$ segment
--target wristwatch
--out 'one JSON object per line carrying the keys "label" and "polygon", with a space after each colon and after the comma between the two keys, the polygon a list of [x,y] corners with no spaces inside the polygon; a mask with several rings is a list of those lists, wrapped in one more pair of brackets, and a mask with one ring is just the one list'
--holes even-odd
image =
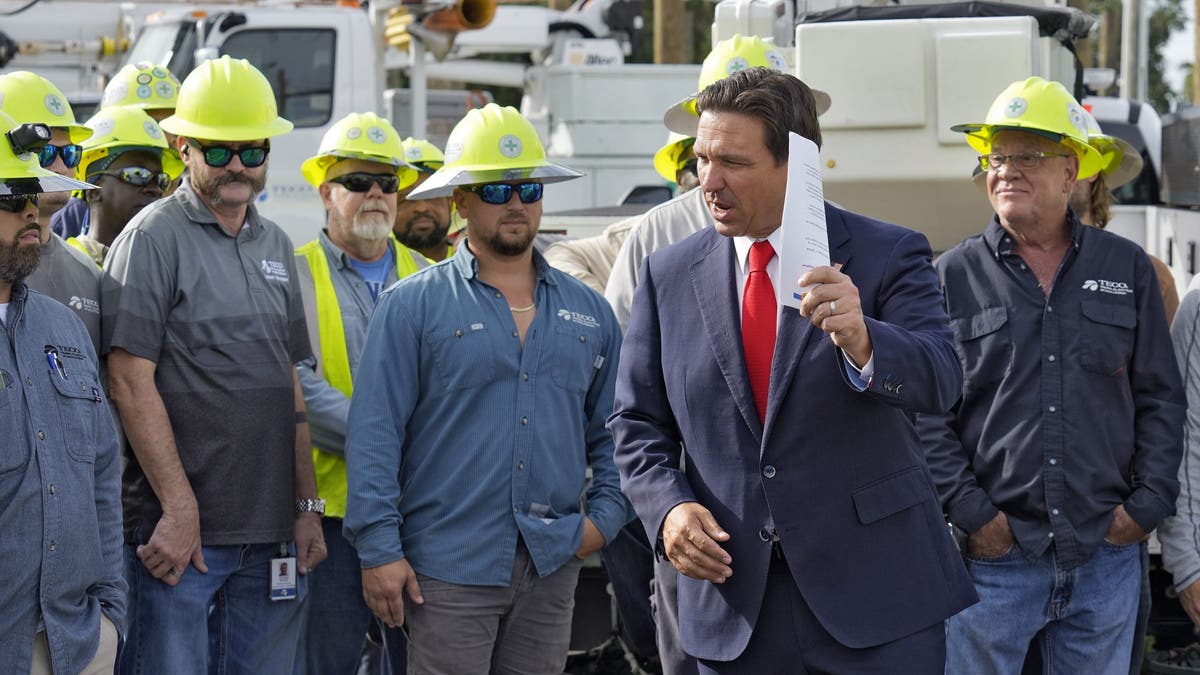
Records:
{"label": "wristwatch", "polygon": [[326,503],[324,499],[318,498],[310,498],[308,499],[297,499],[295,503],[295,510],[297,515],[304,513],[312,512],[322,516],[325,511],[325,507]]}

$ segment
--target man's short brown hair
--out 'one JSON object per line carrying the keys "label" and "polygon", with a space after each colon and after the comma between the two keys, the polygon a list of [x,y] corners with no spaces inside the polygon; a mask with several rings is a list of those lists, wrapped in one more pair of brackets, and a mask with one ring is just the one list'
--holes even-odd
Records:
{"label": "man's short brown hair", "polygon": [[700,91],[696,101],[699,114],[705,111],[738,113],[759,119],[763,123],[766,144],[778,164],[786,163],[788,156],[788,132],[794,132],[811,140],[820,148],[822,142],[815,100],[809,87],[796,76],[760,67],[735,72]]}

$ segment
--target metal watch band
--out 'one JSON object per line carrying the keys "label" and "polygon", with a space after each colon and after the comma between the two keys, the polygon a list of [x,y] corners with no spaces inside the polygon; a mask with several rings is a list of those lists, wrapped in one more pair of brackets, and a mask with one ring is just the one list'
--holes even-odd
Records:
{"label": "metal watch band", "polygon": [[311,498],[309,499],[297,499],[295,503],[295,508],[297,515],[309,512],[313,512],[323,516],[325,509],[325,500],[320,498]]}

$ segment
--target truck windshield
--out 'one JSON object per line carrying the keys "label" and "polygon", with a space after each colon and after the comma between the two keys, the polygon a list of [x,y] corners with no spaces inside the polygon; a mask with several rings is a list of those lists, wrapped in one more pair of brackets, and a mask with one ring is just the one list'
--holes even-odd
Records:
{"label": "truck windshield", "polygon": [[146,61],[165,66],[182,81],[193,68],[194,53],[196,48],[195,34],[195,24],[191,22],[152,24],[146,26],[138,37],[129,53],[126,63],[134,63]]}

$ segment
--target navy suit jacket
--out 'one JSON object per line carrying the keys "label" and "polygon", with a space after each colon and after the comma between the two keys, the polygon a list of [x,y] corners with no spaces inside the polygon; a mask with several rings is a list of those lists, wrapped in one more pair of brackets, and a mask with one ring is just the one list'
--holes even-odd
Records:
{"label": "navy suit jacket", "polygon": [[733,241],[710,228],[650,256],[643,265],[619,366],[614,414],[610,419],[624,489],[654,542],[669,511],[681,502],[696,501],[709,509],[731,538],[724,546],[732,558],[732,574],[723,585],[679,576],[680,639],[687,652],[700,658],[729,661],[743,653],[757,620],[787,620],[791,617],[758,617],[770,562],[770,532],[776,531],[799,590],[822,626],[839,642],[854,649],[887,643],[940,622],[976,601],[974,589],[946,526],[911,418],[914,412],[949,410],[960,395],[962,376],[927,239],[919,233],[825,205],[831,257],[857,285],[874,350],[875,376],[866,392],[852,387],[839,349],[793,307],[783,307],[773,362],[765,424],[759,422],[743,356]]}

